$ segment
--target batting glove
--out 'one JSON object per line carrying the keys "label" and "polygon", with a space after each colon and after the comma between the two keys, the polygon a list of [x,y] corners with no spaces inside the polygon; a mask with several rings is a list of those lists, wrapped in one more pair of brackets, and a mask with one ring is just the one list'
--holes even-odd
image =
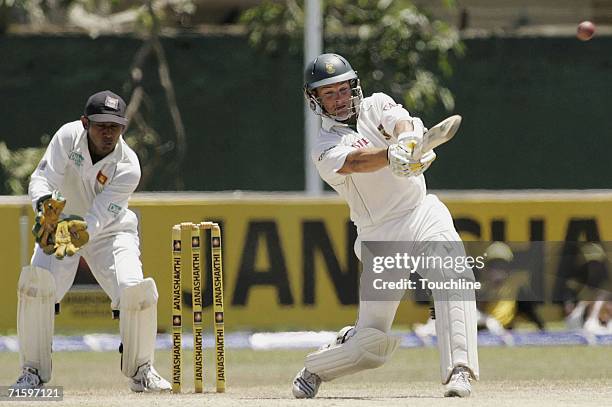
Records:
{"label": "batting glove", "polygon": [[388,159],[389,165],[393,174],[399,177],[405,177],[418,176],[422,174],[426,171],[436,158],[436,154],[433,150],[425,153],[420,159],[416,160],[411,158],[411,151],[406,146],[398,144],[394,144],[388,147]]}

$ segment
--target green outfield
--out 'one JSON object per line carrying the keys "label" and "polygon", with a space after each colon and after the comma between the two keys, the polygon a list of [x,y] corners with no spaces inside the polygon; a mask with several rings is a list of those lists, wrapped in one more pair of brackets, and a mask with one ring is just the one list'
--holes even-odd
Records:
{"label": "green outfield", "polygon": [[[502,348],[484,348],[480,349],[481,381],[475,384],[473,397],[469,401],[458,399],[444,399],[438,380],[437,352],[433,348],[400,349],[389,364],[379,369],[361,373],[329,383],[324,383],[316,400],[296,400],[291,397],[290,383],[294,374],[301,366],[304,351],[257,351],[228,349],[228,391],[224,394],[214,394],[210,364],[207,363],[206,394],[192,394],[193,385],[190,364],[186,364],[184,381],[185,393],[180,395],[168,394],[161,395],[133,394],[128,390],[126,379],[119,373],[119,353],[71,352],[59,352],[54,355],[54,376],[52,385],[64,385],[64,401],[51,404],[66,406],[127,406],[131,407],[157,405],[196,406],[211,404],[218,406],[295,406],[299,405],[316,406],[423,406],[440,405],[513,406],[604,405],[612,399],[612,353],[610,347],[580,347]],[[0,353],[0,385],[10,384],[16,377],[18,369],[18,355],[14,353]],[[165,377],[169,378],[169,351],[158,352],[156,366]],[[208,363],[213,354],[206,353]],[[186,351],[186,361],[192,355]]]}

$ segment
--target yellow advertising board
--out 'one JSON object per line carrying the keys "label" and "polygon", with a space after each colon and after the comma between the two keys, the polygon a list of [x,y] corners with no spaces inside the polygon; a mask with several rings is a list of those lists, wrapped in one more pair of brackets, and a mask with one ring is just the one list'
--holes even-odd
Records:
{"label": "yellow advertising board", "polygon": [[[294,194],[245,194],[241,193],[191,194],[135,194],[129,205],[139,215],[143,272],[156,280],[159,293],[158,317],[160,330],[169,331],[171,324],[172,242],[171,227],[178,222],[218,221],[222,228],[225,313],[225,324],[228,329],[336,329],[355,321],[359,267],[352,246],[356,232],[349,219],[347,206],[337,197],[310,198]],[[523,193],[495,192],[439,193],[439,197],[448,205],[464,240],[558,241],[569,240],[610,240],[612,236],[612,192]],[[24,229],[31,228],[33,217],[27,198],[0,198],[0,220],[4,226],[0,239],[4,260],[3,289],[0,298],[0,333],[15,333],[16,287],[22,260],[21,240],[26,239],[27,257],[33,248],[30,236],[21,237]],[[56,321],[57,332],[94,331],[116,331],[119,324],[111,319],[110,304],[88,274],[79,272],[74,288],[62,302],[62,310]],[[204,329],[212,327],[210,259],[203,259],[202,267],[205,292]],[[407,303],[401,306],[396,322],[403,325],[425,320],[427,308]],[[190,321],[190,285],[183,286],[185,322]],[[27,213],[27,225],[20,227],[20,221]],[[190,281],[190,276],[184,274],[183,281]],[[191,270],[184,265],[185,274]]]}

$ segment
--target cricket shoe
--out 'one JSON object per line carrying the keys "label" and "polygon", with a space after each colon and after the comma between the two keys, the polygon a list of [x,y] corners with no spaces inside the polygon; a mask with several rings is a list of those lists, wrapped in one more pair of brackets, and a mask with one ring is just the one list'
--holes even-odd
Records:
{"label": "cricket shoe", "polygon": [[38,370],[34,368],[25,366],[22,371],[21,375],[11,387],[15,389],[34,389],[43,388],[44,384],[38,374]]}
{"label": "cricket shoe", "polygon": [[459,366],[454,368],[453,372],[449,381],[446,386],[446,390],[444,394],[445,397],[469,397],[471,393],[470,373],[468,369],[462,366]]}
{"label": "cricket shoe", "polygon": [[294,397],[299,399],[306,398],[314,398],[318,391],[321,381],[318,375],[310,372],[304,367],[295,377],[293,381],[293,385],[292,390]]}
{"label": "cricket shoe", "polygon": [[171,384],[158,373],[150,363],[146,363],[139,367],[137,373],[130,379],[130,389],[134,392],[165,392],[171,390]]}

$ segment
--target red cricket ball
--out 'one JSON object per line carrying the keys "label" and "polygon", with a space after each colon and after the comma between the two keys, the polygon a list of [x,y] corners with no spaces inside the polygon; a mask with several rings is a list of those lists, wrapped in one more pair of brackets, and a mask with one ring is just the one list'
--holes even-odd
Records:
{"label": "red cricket ball", "polygon": [[584,21],[579,24],[577,28],[577,38],[581,40],[582,41],[586,41],[590,40],[593,36],[595,32],[595,26],[592,22],[588,21]]}

